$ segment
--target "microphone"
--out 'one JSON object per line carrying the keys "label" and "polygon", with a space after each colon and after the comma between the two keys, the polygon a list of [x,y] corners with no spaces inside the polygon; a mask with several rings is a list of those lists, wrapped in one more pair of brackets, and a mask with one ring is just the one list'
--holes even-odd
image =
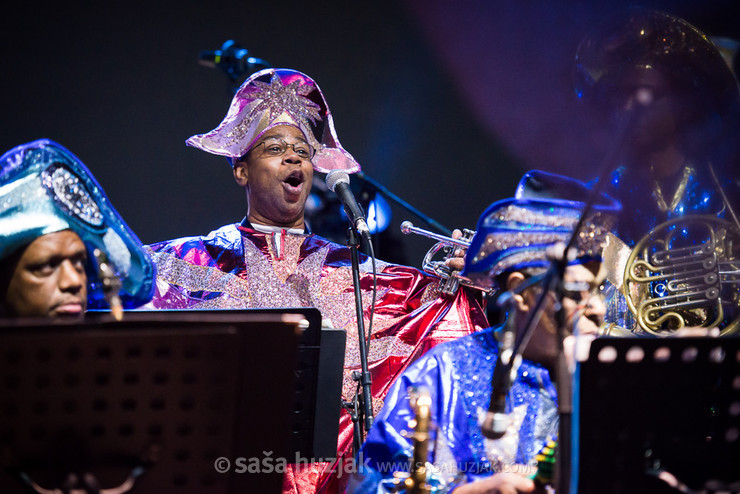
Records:
{"label": "microphone", "polygon": [[509,417],[506,411],[506,399],[509,392],[515,368],[512,364],[515,335],[515,309],[511,309],[505,324],[492,377],[492,392],[488,410],[481,425],[481,431],[486,438],[493,439],[499,439],[504,436],[509,424]]}
{"label": "microphone", "polygon": [[249,74],[263,68],[269,68],[270,64],[264,60],[249,56],[248,51],[237,44],[232,40],[227,40],[219,50],[208,50],[200,52],[198,58],[199,64],[211,68],[221,68],[234,81],[244,74]]}
{"label": "microphone", "polygon": [[326,179],[327,187],[337,195],[353,225],[358,233],[369,240],[370,233],[364,213],[354,197],[349,185],[349,176],[344,170],[332,170],[327,174]]}

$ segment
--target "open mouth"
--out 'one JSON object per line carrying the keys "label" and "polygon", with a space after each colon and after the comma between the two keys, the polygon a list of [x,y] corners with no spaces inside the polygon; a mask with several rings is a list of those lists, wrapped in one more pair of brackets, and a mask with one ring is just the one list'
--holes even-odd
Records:
{"label": "open mouth", "polygon": [[303,174],[300,170],[296,170],[286,177],[283,182],[290,186],[292,188],[299,188],[304,182],[304,178]]}

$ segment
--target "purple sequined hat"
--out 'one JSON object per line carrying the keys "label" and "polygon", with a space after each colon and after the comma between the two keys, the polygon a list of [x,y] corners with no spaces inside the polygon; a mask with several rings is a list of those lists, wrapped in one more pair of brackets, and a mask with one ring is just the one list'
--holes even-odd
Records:
{"label": "purple sequined hat", "polygon": [[[495,279],[501,273],[536,267],[547,267],[550,263],[546,255],[547,248],[559,242],[567,243],[579,219],[591,190],[589,186],[575,179],[534,169],[524,175],[518,186],[514,197],[493,203],[482,215],[471,243],[462,275],[474,281],[477,285],[496,288]],[[578,235],[575,245],[577,252],[573,264],[600,259],[603,246],[607,234],[614,225],[616,214],[621,208],[618,201],[602,193],[595,202]]]}
{"label": "purple sequined hat", "polygon": [[226,116],[217,128],[207,133],[190,137],[185,143],[207,152],[235,159],[241,158],[266,131],[278,125],[290,125],[298,128],[317,152],[311,162],[315,170],[324,173],[339,169],[352,173],[360,171],[360,165],[341,145],[336,134],[331,113],[320,89],[314,80],[300,72],[288,69],[265,69],[250,76],[236,92]]}

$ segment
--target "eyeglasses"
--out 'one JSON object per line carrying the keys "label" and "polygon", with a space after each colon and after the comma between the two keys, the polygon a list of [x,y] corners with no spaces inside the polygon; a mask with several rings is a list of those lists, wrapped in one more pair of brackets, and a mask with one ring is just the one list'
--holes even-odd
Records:
{"label": "eyeglasses", "polygon": [[587,300],[596,295],[600,294],[604,289],[603,285],[596,282],[575,281],[573,282],[563,282],[563,296],[569,298],[577,303],[580,303]]}
{"label": "eyeglasses", "polygon": [[284,155],[290,146],[300,158],[308,160],[312,159],[315,153],[315,149],[307,143],[302,141],[290,144],[279,138],[269,138],[269,139],[262,141],[251,149],[255,149],[260,145],[264,145],[261,157],[278,157]]}

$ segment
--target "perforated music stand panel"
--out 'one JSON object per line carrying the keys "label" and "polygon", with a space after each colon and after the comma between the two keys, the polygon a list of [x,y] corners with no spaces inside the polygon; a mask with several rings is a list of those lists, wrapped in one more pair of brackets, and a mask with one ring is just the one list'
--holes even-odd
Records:
{"label": "perforated music stand panel", "polygon": [[576,394],[576,415],[579,425],[578,444],[578,493],[585,494],[677,492],[655,477],[661,472],[669,474],[693,490],[714,489],[740,481],[740,339],[733,337],[717,338],[599,338],[592,343],[589,360],[580,364],[579,388]]}
{"label": "perforated music stand panel", "polygon": [[[148,458],[154,465],[138,480],[132,492],[224,493],[241,492],[280,492],[281,475],[219,474],[213,466],[216,458],[263,458],[268,451],[274,457],[288,457],[299,331],[295,315],[289,321],[279,314],[256,315],[130,313],[122,323],[94,323],[79,327],[58,326],[5,329],[0,336],[0,444],[4,466],[24,472],[45,488],[57,487],[68,472],[93,472],[103,488],[118,486],[135,466]],[[22,492],[19,482],[8,473],[0,472],[0,493]]]}

